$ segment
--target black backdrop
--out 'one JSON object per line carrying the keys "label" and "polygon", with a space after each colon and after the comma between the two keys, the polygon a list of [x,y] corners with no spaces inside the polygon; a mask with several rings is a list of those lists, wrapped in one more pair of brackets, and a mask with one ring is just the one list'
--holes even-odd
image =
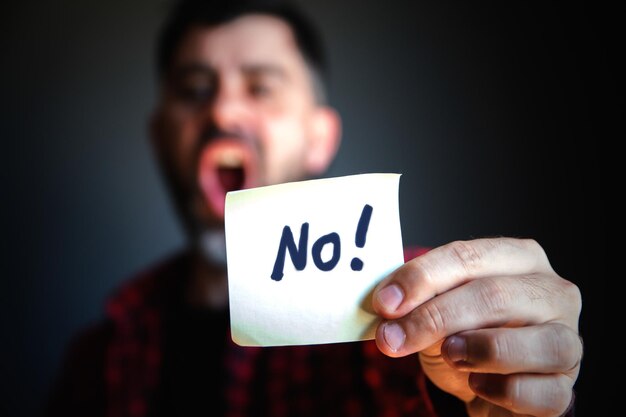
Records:
{"label": "black backdrop", "polygon": [[[607,293],[605,197],[599,185],[609,181],[605,147],[611,121],[624,115],[612,90],[616,78],[608,59],[614,52],[604,19],[612,13],[580,3],[522,2],[374,1],[302,2],[320,23],[329,49],[332,74],[331,101],[343,115],[344,143],[329,176],[363,172],[401,172],[401,222],[405,243],[435,246],[452,240],[499,235],[534,237],[544,246],[557,272],[580,285],[584,303],[581,326],[587,349],[578,385],[579,415],[590,415],[595,403],[592,386],[598,386]],[[85,2],[68,0],[9,5],[2,34],[2,229],[4,240],[2,253],[0,415],[35,415],[49,387],[65,344],[76,330],[100,316],[105,296],[127,276],[184,244],[146,140],[146,121],[155,97],[152,61],[153,38],[165,10],[164,2],[134,1]]]}

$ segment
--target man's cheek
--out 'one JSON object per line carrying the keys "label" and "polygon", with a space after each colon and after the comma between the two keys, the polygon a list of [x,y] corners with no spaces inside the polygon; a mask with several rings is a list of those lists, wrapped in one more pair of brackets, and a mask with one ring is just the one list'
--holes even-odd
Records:
{"label": "man's cheek", "polygon": [[166,111],[167,117],[165,118],[166,122],[166,130],[171,138],[176,138],[175,143],[183,143],[198,140],[202,120],[201,113],[191,111],[183,106],[174,104],[169,106]]}

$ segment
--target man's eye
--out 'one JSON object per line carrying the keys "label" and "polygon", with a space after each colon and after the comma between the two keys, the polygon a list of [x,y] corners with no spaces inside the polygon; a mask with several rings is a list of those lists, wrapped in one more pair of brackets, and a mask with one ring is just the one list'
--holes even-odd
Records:
{"label": "man's eye", "polygon": [[182,87],[179,91],[179,96],[184,100],[193,103],[203,103],[211,99],[213,95],[213,89],[210,87]]}
{"label": "man's eye", "polygon": [[254,83],[249,86],[249,91],[252,96],[261,98],[262,97],[267,97],[271,95],[272,91],[271,87],[266,84],[262,83]]}

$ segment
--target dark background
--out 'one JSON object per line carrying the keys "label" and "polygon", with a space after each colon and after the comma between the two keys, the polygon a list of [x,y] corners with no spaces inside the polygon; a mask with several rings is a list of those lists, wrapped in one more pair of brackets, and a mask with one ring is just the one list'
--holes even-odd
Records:
{"label": "dark background", "polygon": [[[327,1],[303,2],[322,27],[329,49],[332,77],[330,100],[343,115],[344,143],[329,176],[365,172],[401,172],[401,217],[405,243],[435,246],[457,239],[502,235],[535,238],[544,246],[556,271],[580,286],[583,297],[581,328],[586,350],[578,386],[578,416],[591,415],[595,401],[592,385],[599,386],[607,291],[605,197],[599,185],[609,183],[607,138],[624,138],[608,129],[618,117],[623,121],[623,100],[613,92],[617,77],[609,64],[611,33],[604,19],[613,13],[581,3],[521,2],[375,1]],[[56,372],[63,349],[74,332],[101,316],[103,299],[127,277],[184,244],[146,139],[146,121],[156,97],[152,57],[155,34],[167,7],[162,0],[87,2],[67,0],[6,5],[1,41],[2,233],[0,416],[36,415]]]}

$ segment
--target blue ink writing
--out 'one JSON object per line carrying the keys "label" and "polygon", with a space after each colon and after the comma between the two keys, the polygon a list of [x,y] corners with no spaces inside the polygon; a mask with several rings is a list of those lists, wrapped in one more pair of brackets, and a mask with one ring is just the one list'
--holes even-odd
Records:
{"label": "blue ink writing", "polygon": [[302,223],[298,247],[296,246],[293,234],[289,226],[284,226],[276,259],[271,276],[272,280],[279,281],[284,277],[284,264],[287,250],[289,250],[290,256],[296,270],[300,271],[305,268],[307,260],[307,252],[309,223]]}
{"label": "blue ink writing", "polygon": [[[288,251],[292,262],[297,271],[301,271],[306,267],[307,259],[309,227],[309,222],[304,222],[301,227],[299,240],[297,245],[292,231],[289,226],[284,226],[279,244],[277,255],[271,275],[271,279],[275,281],[281,281],[284,276],[284,269],[287,253]],[[341,246],[340,237],[336,232],[332,232],[321,237],[315,241],[312,247],[312,258],[315,265],[320,271],[330,271],[334,269],[339,262],[341,255]],[[367,204],[363,207],[355,235],[355,243],[358,248],[363,248],[365,244],[368,229],[373,210],[372,206]],[[353,271],[361,271],[363,268],[363,261],[355,256],[351,261],[350,266]],[[332,256],[326,261],[322,259],[322,251],[326,245],[332,245]]]}
{"label": "blue ink writing", "polygon": [[[357,247],[362,248],[364,247],[367,233],[373,209],[368,203],[363,208],[360,219],[358,223],[357,229],[355,237],[355,243]],[[361,271],[363,267],[363,261],[356,257],[351,260],[351,266],[352,270],[357,271]]]}
{"label": "blue ink writing", "polygon": [[[312,251],[312,257],[317,268],[323,271],[330,271],[336,266],[339,260],[341,248],[339,235],[334,232],[321,237],[313,244]],[[321,251],[326,244],[333,244],[333,254],[330,260],[324,262],[321,258]]]}

